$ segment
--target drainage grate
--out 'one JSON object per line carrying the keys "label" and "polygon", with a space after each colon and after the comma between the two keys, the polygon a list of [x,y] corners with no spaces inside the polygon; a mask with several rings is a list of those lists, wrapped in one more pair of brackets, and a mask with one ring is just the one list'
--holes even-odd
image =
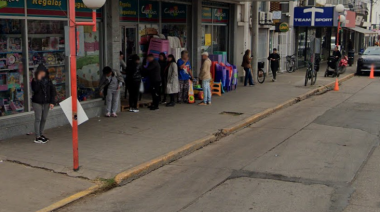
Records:
{"label": "drainage grate", "polygon": [[223,112],[219,113],[223,115],[227,115],[238,116],[243,115],[243,113],[236,112],[232,112],[224,111]]}

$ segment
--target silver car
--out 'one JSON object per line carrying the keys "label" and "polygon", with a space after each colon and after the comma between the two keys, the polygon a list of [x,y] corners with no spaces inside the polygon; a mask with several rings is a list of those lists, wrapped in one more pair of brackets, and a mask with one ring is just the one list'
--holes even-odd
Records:
{"label": "silver car", "polygon": [[376,71],[379,72],[380,70],[380,47],[375,46],[373,47],[368,47],[362,55],[361,53],[357,63],[357,74],[361,74],[364,72],[370,72],[373,64],[374,68],[375,73]]}

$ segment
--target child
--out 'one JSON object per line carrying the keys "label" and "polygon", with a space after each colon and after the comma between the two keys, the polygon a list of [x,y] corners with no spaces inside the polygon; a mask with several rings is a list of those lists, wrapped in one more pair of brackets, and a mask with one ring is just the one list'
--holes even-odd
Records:
{"label": "child", "polygon": [[100,96],[105,97],[106,105],[106,117],[117,117],[117,116],[116,112],[119,104],[120,96],[120,89],[123,85],[124,84],[124,80],[119,70],[114,70],[107,66],[103,70],[103,75],[100,81]]}

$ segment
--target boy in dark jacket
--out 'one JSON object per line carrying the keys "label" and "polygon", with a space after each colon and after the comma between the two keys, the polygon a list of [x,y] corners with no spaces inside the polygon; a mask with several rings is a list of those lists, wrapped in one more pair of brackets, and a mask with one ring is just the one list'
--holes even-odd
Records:
{"label": "boy in dark jacket", "polygon": [[49,110],[54,108],[56,93],[55,87],[49,77],[49,75],[46,67],[42,64],[37,67],[34,78],[32,81],[31,85],[33,93],[32,100],[32,104],[35,115],[35,129],[36,139],[33,141],[36,143],[43,144],[50,140],[44,136],[43,133],[45,125]]}
{"label": "boy in dark jacket", "polygon": [[275,82],[276,80],[276,75],[279,68],[279,64],[280,56],[277,52],[277,50],[278,49],[274,48],[272,54],[269,55],[268,60],[270,60],[271,64],[271,68],[273,77],[272,81]]}
{"label": "boy in dark jacket", "polygon": [[128,87],[129,94],[129,98],[130,112],[139,112],[138,107],[138,100],[140,89],[141,80],[142,78],[140,68],[140,58],[138,55],[134,54],[128,58],[127,69],[126,68],[127,79],[126,83]]}
{"label": "boy in dark jacket", "polygon": [[148,54],[147,59],[148,65],[142,69],[144,75],[148,77],[151,84],[152,90],[152,100],[153,102],[151,107],[150,108],[151,110],[155,110],[159,109],[160,96],[161,82],[161,75],[160,66],[158,62],[155,59],[153,54]]}

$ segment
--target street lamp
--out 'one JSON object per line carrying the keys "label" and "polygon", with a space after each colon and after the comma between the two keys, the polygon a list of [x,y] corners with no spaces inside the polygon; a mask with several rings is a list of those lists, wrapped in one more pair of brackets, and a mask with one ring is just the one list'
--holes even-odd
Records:
{"label": "street lamp", "polygon": [[76,51],[76,26],[92,26],[95,33],[96,31],[96,14],[95,10],[100,8],[104,5],[106,0],[83,0],[83,2],[88,8],[93,9],[92,16],[92,22],[76,22],[75,5],[75,0],[69,0],[69,22],[70,56],[70,63],[71,85],[72,111],[72,132],[73,154],[73,170],[76,171],[79,169],[78,139],[78,128],[77,105],[77,72],[76,67],[77,69],[76,56],[77,52]]}
{"label": "street lamp", "polygon": [[[337,45],[339,49],[339,38],[341,27],[341,23],[344,23],[346,19],[344,15],[339,15],[338,20],[338,26],[336,39],[337,41]],[[338,13],[343,13],[345,9],[344,6],[345,5],[339,4],[335,6],[335,11]]]}

